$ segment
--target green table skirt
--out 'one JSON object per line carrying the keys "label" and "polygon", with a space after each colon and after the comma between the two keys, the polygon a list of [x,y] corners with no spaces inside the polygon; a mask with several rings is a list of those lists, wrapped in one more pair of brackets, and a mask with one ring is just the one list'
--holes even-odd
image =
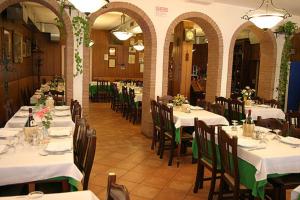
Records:
{"label": "green table skirt", "polygon": [[70,184],[70,190],[73,191],[77,191],[81,189],[81,182],[78,181],[73,178],[69,177],[54,177],[56,178],[52,178],[48,180],[60,181],[65,180],[67,179],[69,184]]}
{"label": "green table skirt", "polygon": [[[90,96],[95,96],[97,93],[97,85],[89,85],[89,90]],[[100,87],[100,91],[106,91],[111,92],[112,90],[111,86],[110,85],[107,87],[104,86]]]}

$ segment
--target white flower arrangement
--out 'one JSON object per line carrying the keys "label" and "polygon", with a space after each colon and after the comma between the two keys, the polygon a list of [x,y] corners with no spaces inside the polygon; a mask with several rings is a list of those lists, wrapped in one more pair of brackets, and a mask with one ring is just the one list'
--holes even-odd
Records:
{"label": "white flower arrangement", "polygon": [[173,102],[173,104],[176,106],[180,106],[186,102],[186,98],[182,95],[178,94],[174,97]]}
{"label": "white flower arrangement", "polygon": [[248,86],[246,86],[245,89],[242,90],[241,93],[244,99],[245,98],[250,99],[251,96],[256,92],[255,89],[252,89]]}

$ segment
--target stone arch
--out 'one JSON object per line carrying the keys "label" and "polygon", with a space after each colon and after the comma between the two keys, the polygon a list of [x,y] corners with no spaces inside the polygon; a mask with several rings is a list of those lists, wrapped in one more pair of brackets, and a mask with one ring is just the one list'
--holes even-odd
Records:
{"label": "stone arch", "polygon": [[[91,28],[94,23],[97,17],[105,13],[115,11],[119,12],[123,12],[134,19],[140,26],[143,31],[144,36],[147,40],[144,39],[144,44],[145,48],[144,53],[144,71],[143,78],[144,86],[143,90],[142,121],[141,132],[147,136],[152,136],[152,121],[150,112],[150,99],[155,97],[155,90],[156,68],[156,55],[157,41],[156,32],[153,24],[151,20],[143,10],[134,5],[130,3],[124,2],[110,2],[106,8],[98,10],[97,12],[91,14],[89,22]],[[88,86],[90,78],[90,59],[90,52],[88,48],[84,48],[84,60],[83,83],[84,84],[83,91],[83,105],[85,109],[89,107],[89,95]]]}
{"label": "stone arch", "polygon": [[73,31],[71,21],[67,13],[65,12],[64,11],[63,16],[60,16],[60,6],[57,2],[56,0],[0,0],[0,13],[5,9],[10,6],[18,3],[28,1],[38,3],[48,8],[56,14],[64,24],[66,36],[66,49],[65,56],[66,64],[65,71],[66,97],[66,101],[69,102],[73,96],[73,58],[74,50]]}
{"label": "stone arch", "polygon": [[250,22],[246,22],[239,27],[234,33],[232,37],[230,45],[229,54],[227,84],[227,94],[226,92],[227,97],[230,97],[231,91],[232,72],[233,56],[234,49],[235,43],[239,33],[244,29],[248,29],[252,31],[260,41],[260,65],[259,74],[258,87],[258,91],[257,95],[263,98],[270,99],[274,98],[273,97],[276,66],[277,46],[275,37],[272,31],[270,30],[265,31],[257,27]]}
{"label": "stone arch", "polygon": [[201,27],[205,33],[206,37],[208,40],[208,64],[207,71],[206,94],[206,100],[210,101],[214,101],[216,95],[219,95],[221,91],[221,77],[223,62],[223,38],[220,30],[218,26],[208,15],[198,12],[189,12],[181,15],[176,18],[170,25],[167,32],[164,47],[163,70],[163,85],[162,92],[163,90],[163,95],[167,95],[168,82],[168,78],[169,46],[171,39],[172,33],[177,24],[184,20],[188,20],[192,21]]}

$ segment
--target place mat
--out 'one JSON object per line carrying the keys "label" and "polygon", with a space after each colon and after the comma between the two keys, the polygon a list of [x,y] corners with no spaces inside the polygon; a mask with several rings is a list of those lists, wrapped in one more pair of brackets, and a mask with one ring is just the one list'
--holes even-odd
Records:
{"label": "place mat", "polygon": [[54,137],[58,137],[69,136],[71,133],[72,129],[69,127],[52,127],[48,129],[48,135]]}
{"label": "place mat", "polygon": [[72,150],[72,146],[71,142],[50,142],[45,149],[46,152],[61,152],[68,151]]}

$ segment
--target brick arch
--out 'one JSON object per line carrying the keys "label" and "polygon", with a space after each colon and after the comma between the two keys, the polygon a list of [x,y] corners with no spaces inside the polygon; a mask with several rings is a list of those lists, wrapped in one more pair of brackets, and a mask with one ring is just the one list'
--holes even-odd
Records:
{"label": "brick arch", "polygon": [[66,63],[65,71],[66,89],[66,98],[67,102],[70,102],[70,100],[73,96],[73,54],[74,48],[73,35],[73,31],[71,21],[69,17],[65,11],[61,17],[60,15],[60,7],[56,0],[0,0],[0,13],[5,9],[10,6],[21,2],[26,2],[26,1],[38,3],[48,8],[56,14],[64,24],[65,25],[66,41],[66,51],[65,55]]}
{"label": "brick arch", "polygon": [[244,29],[248,29],[252,31],[260,41],[260,65],[258,85],[258,91],[257,95],[263,98],[270,99],[274,98],[273,97],[276,66],[277,46],[275,37],[271,30],[265,31],[257,27],[250,22],[246,22],[239,27],[234,33],[231,40],[229,52],[228,70],[227,85],[227,97],[229,97],[231,93],[232,70],[233,58],[234,48],[236,40],[240,32]]}
{"label": "brick arch", "polygon": [[[91,14],[89,22],[91,28],[94,23],[97,17],[105,13],[115,11],[119,12],[123,12],[135,20],[140,26],[143,31],[144,38],[144,47],[145,45],[144,54],[144,71],[143,78],[144,86],[143,90],[142,121],[141,132],[147,136],[152,136],[152,121],[150,111],[150,98],[155,98],[155,90],[156,68],[156,55],[157,41],[156,32],[153,24],[151,20],[145,12],[141,9],[134,5],[130,3],[124,2],[110,2],[106,8],[98,10],[97,12]],[[89,94],[88,88],[90,71],[90,52],[88,48],[84,48],[84,70],[83,74],[84,78],[83,83],[84,84],[83,91],[83,104],[85,108],[88,108],[89,100],[88,98]]]}
{"label": "brick arch", "polygon": [[168,73],[169,51],[169,45],[171,41],[172,33],[177,24],[184,20],[188,20],[192,21],[201,27],[205,33],[206,37],[208,40],[208,64],[207,71],[206,94],[206,100],[210,101],[214,101],[216,95],[219,95],[221,91],[221,75],[223,63],[223,38],[220,30],[218,26],[208,15],[198,12],[188,12],[190,13],[185,13],[179,16],[171,23],[169,27],[166,35],[164,47],[163,70],[163,95],[167,95],[168,81]]}

